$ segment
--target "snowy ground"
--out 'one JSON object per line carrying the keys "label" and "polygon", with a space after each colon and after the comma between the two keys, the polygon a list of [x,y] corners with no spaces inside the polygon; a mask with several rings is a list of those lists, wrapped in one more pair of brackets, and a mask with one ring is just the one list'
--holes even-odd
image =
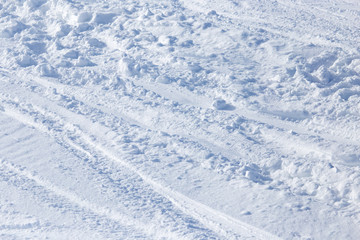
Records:
{"label": "snowy ground", "polygon": [[0,239],[310,239],[360,239],[360,128],[360,3],[356,0],[197,0],[142,0],[105,1],[51,0],[0,0]]}

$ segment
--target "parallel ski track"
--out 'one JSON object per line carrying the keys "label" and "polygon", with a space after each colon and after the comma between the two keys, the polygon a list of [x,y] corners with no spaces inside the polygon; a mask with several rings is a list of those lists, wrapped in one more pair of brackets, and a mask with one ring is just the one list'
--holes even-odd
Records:
{"label": "parallel ski track", "polygon": [[[227,239],[240,239],[244,238],[267,239],[279,239],[279,238],[271,234],[244,223],[223,213],[213,209],[189,198],[153,180],[141,171],[128,162],[120,158],[109,150],[92,140],[92,138],[83,132],[71,122],[66,122],[75,128],[78,136],[83,144],[97,151],[107,158],[122,165],[139,176],[157,192],[169,200],[182,211],[187,214],[198,220],[198,221]],[[47,127],[38,123],[34,122],[34,120],[10,108],[5,107],[5,114],[27,125],[33,126],[41,131],[51,135]],[[71,116],[76,115],[68,110],[61,107],[33,93],[27,93],[27,99],[38,99],[43,105],[50,108],[57,113],[65,113]],[[64,136],[68,142],[72,142],[73,147],[79,150],[86,151],[81,145]],[[37,104],[31,103],[38,108],[44,108]],[[99,212],[105,214],[108,210],[104,209]],[[70,196],[67,196],[77,201],[81,200]],[[84,202],[84,205],[91,207],[91,204]],[[19,92],[18,86],[14,86]],[[44,109],[42,110],[46,112],[48,110]]]}
{"label": "parallel ski track", "polygon": [[[249,121],[253,121],[270,129],[275,129],[270,132],[275,135],[272,141],[277,144],[276,147],[280,147],[281,151],[293,151],[291,147],[299,144],[303,146],[304,156],[309,153],[315,153],[321,158],[325,157],[327,162],[332,159],[332,153],[316,144],[310,143],[304,140],[310,137],[318,139],[322,144],[331,143],[333,146],[346,142],[355,146],[356,143],[350,140],[340,138],[332,135],[328,135],[320,133],[315,133],[293,123],[247,110],[237,108],[233,112],[222,112],[231,116],[235,114],[244,119]],[[171,134],[175,134],[184,137],[200,144],[211,150],[213,153],[221,155],[231,159],[236,159],[238,156],[238,145],[235,149],[232,145],[225,148],[215,143],[215,145],[202,137],[199,138],[193,135],[184,135],[184,132],[171,131]],[[87,105],[89,99],[83,99],[82,96],[85,93],[82,91],[77,93],[76,88],[70,91],[69,87],[44,78],[32,76],[32,79],[36,81],[31,84],[39,84],[46,89],[47,88],[53,88],[61,91],[66,96],[71,99],[74,98],[81,101]],[[186,103],[179,102],[185,105],[193,103],[193,106],[203,108],[207,108],[211,106],[211,99],[208,99],[204,96],[197,96],[189,91],[185,91],[185,95],[188,96]],[[171,99],[171,93],[177,90],[175,88],[169,90],[160,84],[153,83],[154,85],[144,82],[138,81],[139,86],[151,91],[156,92],[160,95]],[[125,120],[132,124],[139,125],[146,129],[150,129],[153,131],[163,131],[154,125],[148,126],[149,125],[143,126],[138,122],[115,109],[107,109],[106,108],[101,110]],[[285,135],[290,139],[294,139],[294,145],[285,145],[279,140],[284,138]],[[91,108],[99,109],[99,106],[90,105]],[[192,99],[193,102],[188,102],[188,99]],[[22,79],[20,75],[18,79]],[[91,125],[90,121],[87,125]],[[299,152],[299,156],[303,153]]]}
{"label": "parallel ski track", "polygon": [[[321,132],[317,132],[307,129],[308,126],[296,124],[290,121],[283,120],[270,115],[241,108],[237,108],[233,111],[223,111],[223,114],[230,116],[236,115],[246,120],[255,122],[270,129],[274,128],[278,130],[272,134],[278,134],[282,138],[284,134],[291,138],[295,138],[297,143],[301,143],[308,152],[313,152],[318,153],[331,159],[332,153],[333,152],[311,145],[302,138],[317,138],[322,144],[329,143],[334,146],[345,144],[356,146],[359,142],[336,135]],[[189,105],[201,108],[210,108],[212,100],[205,96],[199,96],[187,90],[183,89],[183,92],[178,94],[184,94],[185,102],[180,101],[182,98],[175,97],[175,100],[172,96],[176,95],[178,89],[171,86],[154,83],[147,83],[149,82],[139,80],[136,85],[148,90],[156,93],[166,98],[184,105]],[[31,76],[35,83],[45,88],[52,88],[60,90],[71,99],[74,98],[82,101],[86,104],[93,108],[98,108],[98,106],[93,106],[84,99],[82,98],[83,92],[82,93],[74,91],[70,92],[69,87],[55,82],[34,76]],[[130,123],[138,125],[144,128],[156,131],[163,130],[158,128],[155,126],[143,125],[125,114],[111,109],[106,110],[106,107],[103,111],[114,114],[118,117],[127,121]],[[204,144],[211,149],[215,148],[213,144],[209,144],[205,141],[190,135],[186,135],[185,137]],[[225,155],[229,154],[220,146],[215,146],[219,149],[223,149],[222,151]],[[171,132],[171,134],[183,135],[183,133],[175,132]],[[19,76],[20,80],[23,76]],[[214,152],[218,152],[216,149]]]}
{"label": "parallel ski track", "polygon": [[[174,234],[168,233],[170,232],[165,232],[161,229],[156,228],[156,226],[146,224],[130,217],[108,208],[101,206],[95,204],[79,197],[73,193],[60,188],[54,185],[50,182],[40,177],[33,174],[29,171],[20,166],[17,166],[3,159],[0,159],[0,164],[5,167],[10,171],[31,181],[34,181],[37,185],[42,187],[54,193],[55,195],[60,196],[66,199],[82,208],[89,210],[97,215],[102,216],[117,222],[124,226],[130,227],[139,230],[144,233],[148,233],[148,237],[155,237],[156,239],[160,239],[166,236],[168,237],[170,236],[175,239],[180,237]],[[21,115],[17,115],[13,112],[11,113],[7,112],[7,116],[8,115],[17,119],[18,121]]]}
{"label": "parallel ski track", "polygon": [[[317,131],[313,131],[306,126],[272,116],[272,115],[259,112],[238,107],[235,105],[235,110],[231,111],[223,111],[222,113],[231,116],[235,115],[249,121],[255,122],[261,125],[278,129],[281,134],[289,134],[296,133],[292,137],[297,138],[298,141],[303,141],[297,136],[315,137],[325,142],[331,142],[337,144],[359,145],[357,141],[337,135]],[[206,96],[200,96],[191,92],[186,89],[182,89],[182,93],[178,88],[172,86],[160,84],[155,82],[149,83],[140,79],[136,82],[136,86],[143,88],[180,104],[202,108],[204,109],[211,108],[212,100]],[[72,98],[82,101],[94,109],[99,107],[87,102],[82,96],[84,94],[76,91],[69,92],[69,87],[53,81],[47,80],[27,73],[33,81],[33,84],[37,84],[46,89],[52,88],[60,90],[71,99]],[[145,128],[157,131],[162,130],[157,128],[154,126],[145,125],[128,116],[117,111],[116,114],[120,118]],[[3,71],[4,76],[8,77],[12,76],[16,76],[21,79],[24,77],[14,72]],[[332,153],[318,149],[313,150],[329,156]],[[178,93],[185,96],[180,98],[176,97]],[[109,111],[104,110],[104,111],[114,113],[113,109],[108,109]],[[171,134],[182,134],[175,132],[171,132]],[[308,145],[305,141],[303,145]],[[191,138],[191,135],[185,137]]]}
{"label": "parallel ski track", "polygon": [[[331,159],[332,153],[329,151],[316,146],[310,147],[310,144],[302,138],[310,138],[308,137],[319,139],[320,142],[324,144],[329,143],[334,146],[345,144],[356,146],[359,145],[357,141],[337,135],[316,131],[309,130],[307,126],[280,119],[271,115],[236,107],[235,111],[223,111],[223,114],[230,116],[236,115],[246,120],[258,123],[271,129],[276,127],[277,131],[273,134],[280,134],[282,138],[284,134],[291,138],[295,138],[297,143],[301,143],[308,152],[313,152],[318,153]],[[142,80],[138,80],[136,84],[138,86],[160,95],[168,99],[179,103],[185,106],[188,105],[205,109],[211,107],[212,100],[205,96],[199,96],[185,89],[179,94],[184,96],[185,101],[181,101],[182,98],[175,97],[179,89],[174,87],[153,82],[151,84]],[[77,93],[72,90],[70,94],[69,87],[58,83],[34,76],[30,75],[34,82],[45,88],[54,88],[60,90],[70,98],[78,99],[93,108],[98,108],[82,98],[83,93]],[[147,129],[158,131],[163,131],[155,126],[144,125],[128,116],[112,109],[104,110],[106,112],[110,112],[118,117],[127,121],[130,123],[135,124]],[[212,150],[214,145],[210,145],[200,139],[190,135],[186,135],[185,137],[196,141],[200,141]],[[169,132],[173,134],[183,135],[183,133],[175,132]],[[216,148],[222,149],[221,145]],[[9,76],[9,72],[5,74],[5,75]],[[17,76],[21,79],[23,76]],[[226,151],[222,151],[226,155]]]}

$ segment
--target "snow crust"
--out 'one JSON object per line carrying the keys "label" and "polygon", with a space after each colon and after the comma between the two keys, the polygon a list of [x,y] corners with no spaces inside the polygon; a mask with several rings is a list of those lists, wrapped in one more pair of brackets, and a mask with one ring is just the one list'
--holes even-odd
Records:
{"label": "snow crust", "polygon": [[0,239],[360,239],[360,113],[360,2],[352,0],[257,0],[185,0],[133,1],[23,0],[0,0]]}

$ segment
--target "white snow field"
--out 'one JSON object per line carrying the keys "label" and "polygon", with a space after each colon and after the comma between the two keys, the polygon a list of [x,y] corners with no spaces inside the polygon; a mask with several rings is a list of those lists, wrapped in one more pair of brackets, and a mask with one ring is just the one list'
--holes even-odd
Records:
{"label": "white snow field", "polygon": [[281,239],[360,239],[360,0],[136,0],[0,0],[0,239],[260,239],[264,240]]}

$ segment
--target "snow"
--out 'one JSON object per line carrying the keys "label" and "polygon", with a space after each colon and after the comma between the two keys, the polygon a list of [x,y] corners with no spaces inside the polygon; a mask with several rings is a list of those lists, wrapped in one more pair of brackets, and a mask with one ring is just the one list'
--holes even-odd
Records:
{"label": "snow", "polygon": [[266,0],[132,1],[4,0],[0,2],[0,239],[360,239],[360,152],[358,123],[360,119],[360,28],[360,5],[358,1],[322,0]]}

